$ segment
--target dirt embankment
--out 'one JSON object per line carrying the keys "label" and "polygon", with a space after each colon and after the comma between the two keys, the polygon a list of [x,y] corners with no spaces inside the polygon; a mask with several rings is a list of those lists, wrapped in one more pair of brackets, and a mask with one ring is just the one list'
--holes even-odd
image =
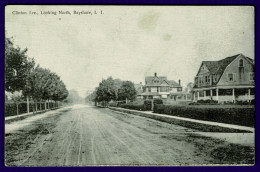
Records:
{"label": "dirt embankment", "polygon": [[7,135],[5,139],[5,156],[6,165],[11,166],[76,166],[99,165],[191,165],[214,164],[250,164],[254,163],[254,148],[251,146],[244,146],[236,144],[231,144],[222,140],[214,139],[196,134],[196,130],[193,130],[176,125],[166,123],[142,117],[126,114],[119,114],[103,108],[81,107],[58,113],[34,122],[30,125]]}

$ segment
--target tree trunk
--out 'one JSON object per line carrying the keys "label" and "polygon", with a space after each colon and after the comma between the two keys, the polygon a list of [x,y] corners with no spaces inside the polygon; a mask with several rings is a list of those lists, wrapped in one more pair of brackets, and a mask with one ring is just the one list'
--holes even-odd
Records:
{"label": "tree trunk", "polygon": [[127,96],[126,98],[126,105],[128,103]]}
{"label": "tree trunk", "polygon": [[36,100],[35,105],[36,103],[35,109],[36,107],[36,113],[38,110],[38,104]]}
{"label": "tree trunk", "polygon": [[40,103],[40,112],[42,110],[41,101]]}
{"label": "tree trunk", "polygon": [[27,113],[31,112],[30,111],[29,102],[29,96],[27,96]]}
{"label": "tree trunk", "polygon": [[19,115],[19,104],[16,104],[17,110],[17,115]]}

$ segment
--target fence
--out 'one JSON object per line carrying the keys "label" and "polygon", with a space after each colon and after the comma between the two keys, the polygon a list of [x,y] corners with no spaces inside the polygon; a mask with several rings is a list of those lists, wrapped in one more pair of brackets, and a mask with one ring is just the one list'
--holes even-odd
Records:
{"label": "fence", "polygon": [[[20,114],[27,113],[27,103],[25,102],[19,103],[18,105],[13,102],[5,102],[5,117],[10,116],[18,115]],[[46,103],[46,109],[45,108],[45,102],[41,102],[33,103],[35,102],[30,102],[29,105],[29,112],[43,111],[43,110],[52,109],[60,106],[60,103],[56,102],[52,102]]]}

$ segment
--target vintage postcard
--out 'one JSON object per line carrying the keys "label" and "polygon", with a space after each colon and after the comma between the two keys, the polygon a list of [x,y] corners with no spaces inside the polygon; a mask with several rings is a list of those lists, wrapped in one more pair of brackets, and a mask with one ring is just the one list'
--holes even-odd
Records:
{"label": "vintage postcard", "polygon": [[50,166],[193,166],[238,165],[254,165],[255,161],[255,27],[254,19],[255,11],[254,6],[137,6],[73,5],[7,5],[5,9],[5,165],[22,167],[27,166],[45,167]]}

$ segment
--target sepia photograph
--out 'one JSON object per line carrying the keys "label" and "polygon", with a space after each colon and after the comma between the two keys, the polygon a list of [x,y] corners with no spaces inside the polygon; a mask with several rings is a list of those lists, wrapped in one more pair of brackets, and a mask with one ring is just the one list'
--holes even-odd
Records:
{"label": "sepia photograph", "polygon": [[5,10],[5,125],[4,137],[5,167],[58,167],[111,166],[253,166],[255,161],[255,6],[198,6],[98,5],[6,5]]}

